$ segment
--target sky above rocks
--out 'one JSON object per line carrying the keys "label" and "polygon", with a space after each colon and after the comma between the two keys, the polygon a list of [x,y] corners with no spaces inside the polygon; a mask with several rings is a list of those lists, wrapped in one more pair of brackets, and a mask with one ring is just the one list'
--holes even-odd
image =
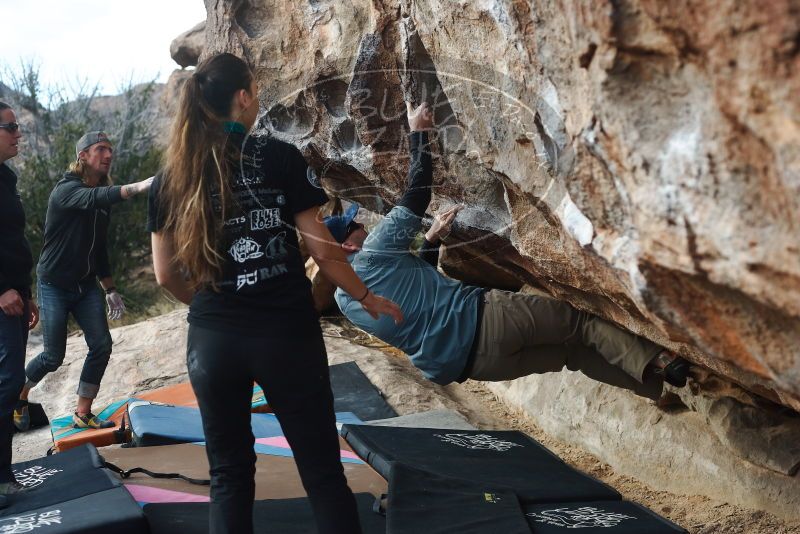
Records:
{"label": "sky above rocks", "polygon": [[[0,0],[0,69],[12,68],[19,72],[20,61],[34,61],[40,66],[40,78],[45,88],[54,84],[74,89],[82,83],[90,86],[99,85],[101,94],[116,94],[131,81],[136,83],[155,79],[164,82],[175,68],[179,68],[170,57],[169,48],[172,39],[206,18],[204,0]],[[1,71],[0,81],[6,79],[5,73]]]}

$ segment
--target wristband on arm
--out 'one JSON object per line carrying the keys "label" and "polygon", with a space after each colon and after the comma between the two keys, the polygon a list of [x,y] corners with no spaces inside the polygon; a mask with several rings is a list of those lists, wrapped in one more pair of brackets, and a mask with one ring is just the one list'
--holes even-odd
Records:
{"label": "wristband on arm", "polygon": [[365,293],[361,298],[355,300],[358,302],[361,302],[366,299],[370,292],[370,290],[367,286],[366,290],[367,289]]}
{"label": "wristband on arm", "polygon": [[110,288],[105,289],[105,294],[107,295],[117,290],[115,286],[108,287]]}

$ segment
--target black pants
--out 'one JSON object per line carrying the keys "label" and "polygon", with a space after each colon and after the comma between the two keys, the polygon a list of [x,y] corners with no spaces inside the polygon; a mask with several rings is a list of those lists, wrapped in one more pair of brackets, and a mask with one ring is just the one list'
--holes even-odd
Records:
{"label": "black pants", "polygon": [[[250,410],[253,380],[262,387],[292,449],[301,479],[309,498],[320,534],[357,534],[361,533],[354,496],[347,485],[341,462],[326,353],[319,325],[313,321],[305,334],[271,338],[249,337],[236,333],[226,333],[190,325],[188,337],[187,360],[189,376],[199,403],[207,445],[211,482],[210,533],[248,534],[253,532],[252,512],[255,488],[254,479],[256,457],[250,423]],[[268,531],[270,526],[264,525],[261,529]]]}
{"label": "black pants", "polygon": [[0,310],[0,483],[10,482],[15,479],[11,469],[12,451],[12,440],[14,431],[13,420],[13,411],[24,384],[25,375],[24,373],[25,351],[28,335],[28,323],[29,303],[26,299],[22,316],[8,316]]}

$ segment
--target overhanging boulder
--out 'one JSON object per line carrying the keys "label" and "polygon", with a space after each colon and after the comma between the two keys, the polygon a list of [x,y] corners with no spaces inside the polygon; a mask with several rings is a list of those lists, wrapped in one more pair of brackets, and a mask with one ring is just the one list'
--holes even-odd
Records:
{"label": "overhanging boulder", "polygon": [[237,0],[222,0],[209,8],[206,50],[238,52],[254,63],[267,113],[263,126],[302,148],[325,188],[382,213],[390,209],[405,185],[404,99],[432,102],[439,131],[434,143],[435,205],[465,204],[449,241],[469,257],[480,257],[502,273],[613,321],[651,339],[775,402],[800,410],[800,121],[800,55],[797,50],[798,23],[788,0],[771,3],[769,9],[732,0],[696,3],[693,8],[647,0],[566,5],[556,1],[457,3],[434,0],[416,1],[304,3],[276,1],[268,9]]}

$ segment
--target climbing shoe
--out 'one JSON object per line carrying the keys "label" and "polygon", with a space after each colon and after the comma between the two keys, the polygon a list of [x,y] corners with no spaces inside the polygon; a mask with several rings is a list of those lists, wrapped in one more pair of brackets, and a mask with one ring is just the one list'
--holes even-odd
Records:
{"label": "climbing shoe", "polygon": [[0,483],[0,509],[6,508],[8,506],[12,503],[13,495],[26,491],[29,489],[15,480],[10,481],[12,482]]}
{"label": "climbing shoe", "polygon": [[26,491],[28,488],[17,481],[13,480],[5,483],[0,483],[0,495],[11,495]]}
{"label": "climbing shoe", "polygon": [[115,422],[102,419],[91,413],[81,415],[75,412],[73,416],[73,424],[74,428],[81,428],[98,429],[111,428],[115,426]]}
{"label": "climbing shoe", "polygon": [[13,420],[15,428],[19,431],[22,432],[29,430],[31,422],[30,418],[28,401],[24,400],[18,400],[13,412]]}
{"label": "climbing shoe", "polygon": [[687,379],[691,365],[686,359],[675,355],[668,351],[664,350],[656,356],[653,367],[654,373],[663,377],[664,381],[676,387],[683,387],[687,384]]}

